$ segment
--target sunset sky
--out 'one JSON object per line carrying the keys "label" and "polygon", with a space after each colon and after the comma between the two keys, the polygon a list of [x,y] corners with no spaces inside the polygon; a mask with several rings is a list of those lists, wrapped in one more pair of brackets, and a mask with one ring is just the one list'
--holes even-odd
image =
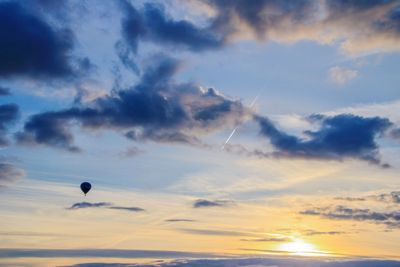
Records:
{"label": "sunset sky", "polygon": [[[123,267],[150,261],[149,266],[305,266],[303,260],[312,266],[366,266],[370,259],[379,260],[370,266],[400,266],[400,1],[380,0],[175,0],[68,1],[0,1],[0,266],[113,266],[106,263],[120,263]],[[78,186],[86,180],[93,185],[86,197]]]}

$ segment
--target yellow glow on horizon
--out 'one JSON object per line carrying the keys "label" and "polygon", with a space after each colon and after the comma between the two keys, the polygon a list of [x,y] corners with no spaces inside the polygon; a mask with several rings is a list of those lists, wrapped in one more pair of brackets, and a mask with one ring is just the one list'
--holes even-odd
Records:
{"label": "yellow glow on horizon", "polygon": [[301,239],[296,239],[290,243],[286,243],[279,246],[279,250],[286,252],[290,254],[304,256],[319,256],[321,255],[321,251],[317,250],[316,246],[310,243],[308,243]]}

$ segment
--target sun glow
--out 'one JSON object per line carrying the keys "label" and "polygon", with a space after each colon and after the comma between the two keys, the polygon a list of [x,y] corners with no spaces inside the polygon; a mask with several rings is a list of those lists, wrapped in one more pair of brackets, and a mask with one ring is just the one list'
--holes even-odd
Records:
{"label": "sun glow", "polygon": [[290,243],[286,243],[279,246],[279,250],[286,252],[290,254],[308,256],[317,255],[321,253],[321,252],[316,249],[315,245],[306,242],[300,239],[296,239]]}

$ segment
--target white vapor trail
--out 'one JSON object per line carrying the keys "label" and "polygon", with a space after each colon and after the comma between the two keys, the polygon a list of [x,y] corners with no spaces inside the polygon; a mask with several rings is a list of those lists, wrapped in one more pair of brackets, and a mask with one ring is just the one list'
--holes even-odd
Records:
{"label": "white vapor trail", "polygon": [[[223,144],[221,148],[223,151],[225,147],[233,136],[240,125],[237,125],[232,131],[229,136],[226,140],[224,144]],[[259,95],[258,93],[257,95],[250,104],[249,106],[250,110],[254,105],[258,99]]]}

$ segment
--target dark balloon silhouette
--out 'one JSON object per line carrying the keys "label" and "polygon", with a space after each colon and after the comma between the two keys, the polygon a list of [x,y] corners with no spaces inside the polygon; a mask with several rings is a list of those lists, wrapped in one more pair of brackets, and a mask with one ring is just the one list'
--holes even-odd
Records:
{"label": "dark balloon silhouette", "polygon": [[82,183],[81,183],[80,187],[82,191],[85,195],[89,192],[91,188],[91,184],[88,182],[84,182]]}

